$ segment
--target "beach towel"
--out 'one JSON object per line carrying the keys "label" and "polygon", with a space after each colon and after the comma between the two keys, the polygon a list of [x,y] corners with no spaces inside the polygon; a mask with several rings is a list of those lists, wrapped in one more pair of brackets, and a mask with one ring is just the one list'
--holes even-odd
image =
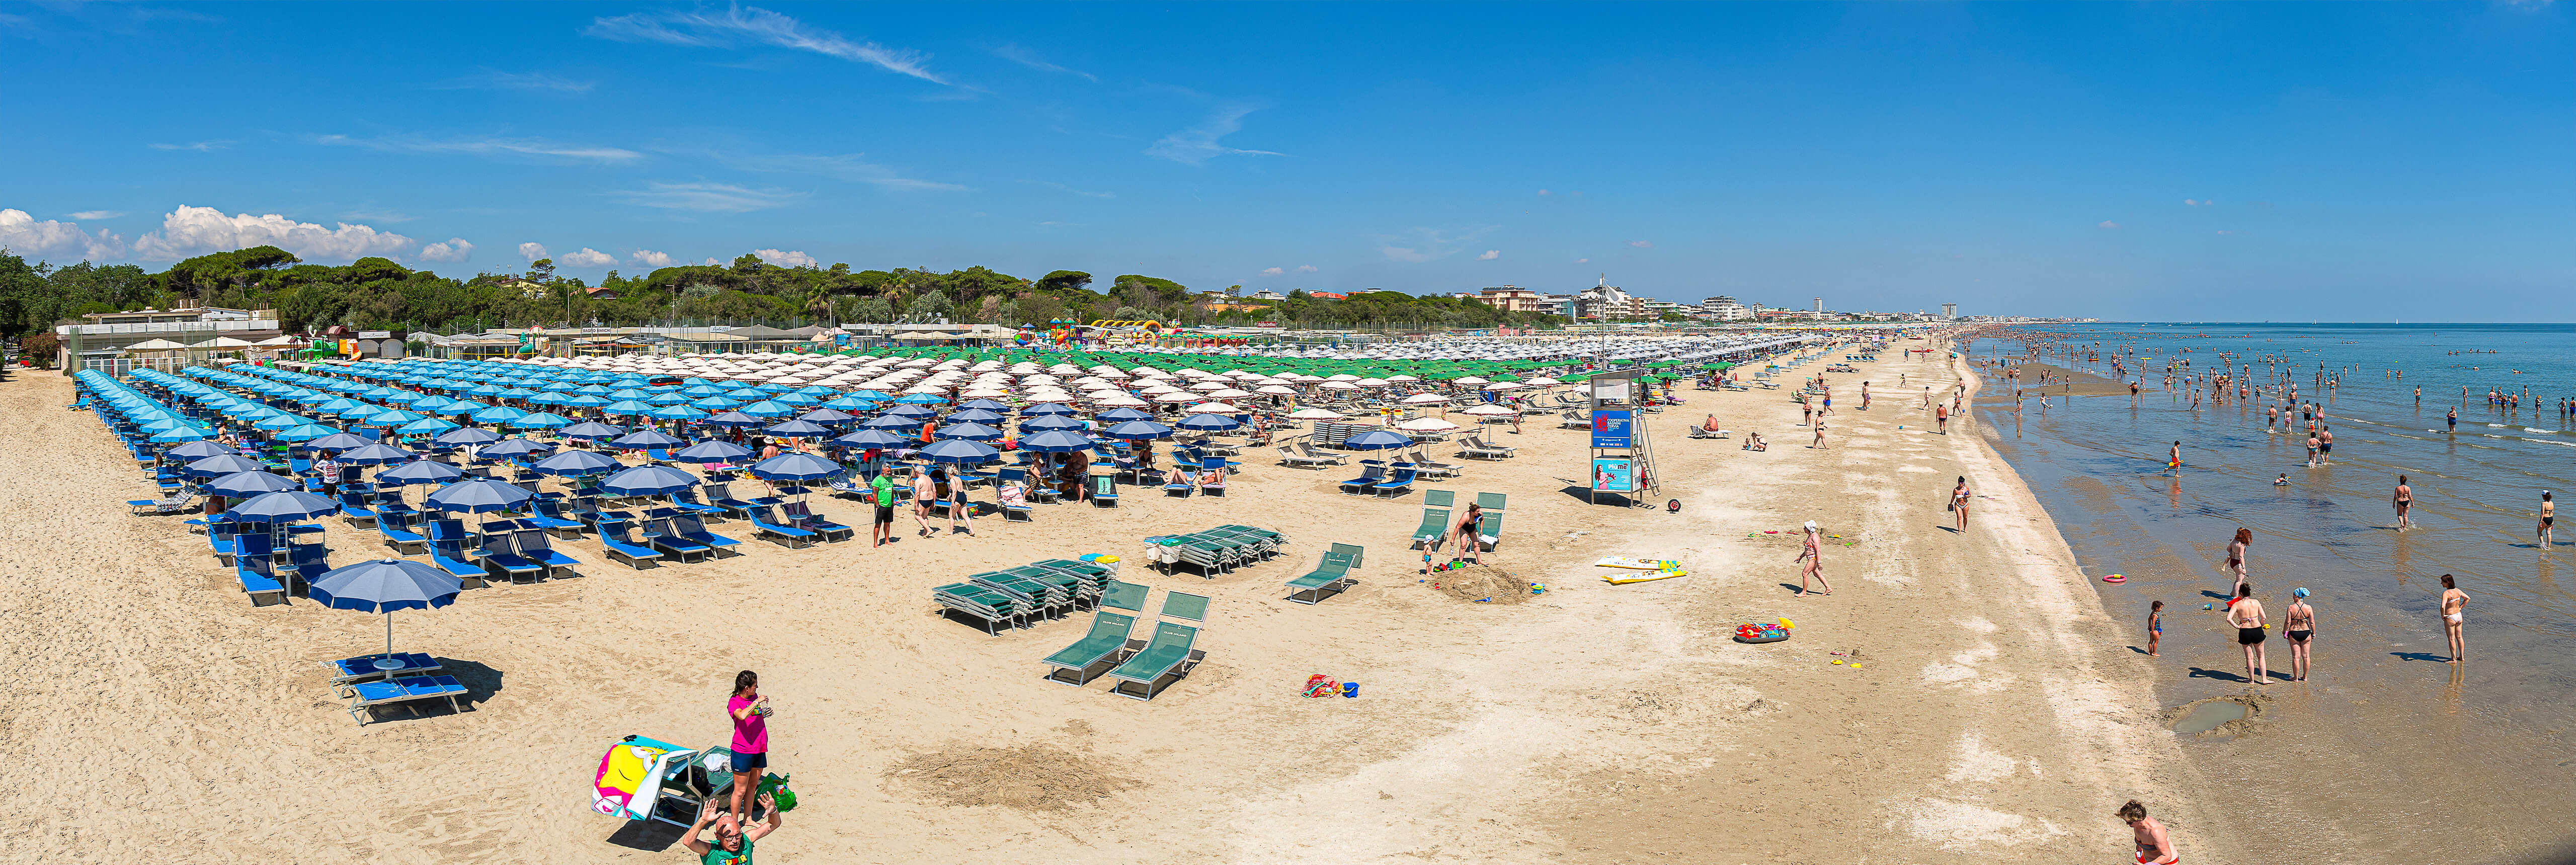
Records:
{"label": "beach towel", "polygon": [[1649,570],[1678,570],[1682,566],[1676,560],[1669,560],[1623,557],[1604,557],[1595,562],[1595,566],[1626,569]]}

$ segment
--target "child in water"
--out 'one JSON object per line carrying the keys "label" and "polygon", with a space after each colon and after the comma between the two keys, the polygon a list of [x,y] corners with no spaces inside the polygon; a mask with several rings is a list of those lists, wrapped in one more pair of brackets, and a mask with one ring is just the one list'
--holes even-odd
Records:
{"label": "child in water", "polygon": [[2147,653],[2151,656],[2158,656],[2158,650],[2161,634],[2161,612],[2164,605],[2162,600],[2152,602],[2149,620],[2150,639]]}
{"label": "child in water", "polygon": [[2286,473],[2282,473],[2272,484],[2276,486],[2282,486],[2290,484],[2286,476]]}

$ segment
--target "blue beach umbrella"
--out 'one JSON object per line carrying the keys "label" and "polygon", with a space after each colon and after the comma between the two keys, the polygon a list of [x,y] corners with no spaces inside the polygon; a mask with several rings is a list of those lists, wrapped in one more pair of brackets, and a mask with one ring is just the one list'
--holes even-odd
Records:
{"label": "blue beach umbrella", "polygon": [[751,456],[754,452],[742,446],[723,441],[707,440],[671,453],[671,458],[676,461],[701,464],[728,463]]}
{"label": "blue beach umbrella", "polygon": [[496,459],[551,452],[556,449],[552,445],[520,438],[506,438],[485,446],[478,453],[479,457],[485,459]]}
{"label": "blue beach umbrella", "polygon": [[529,468],[540,474],[569,477],[610,472],[623,468],[623,464],[615,458],[595,452],[575,449],[562,452],[531,464]]}
{"label": "blue beach umbrella", "polygon": [[1037,403],[1022,409],[1020,413],[1025,417],[1043,415],[1068,415],[1077,414],[1074,409],[1062,403]]}
{"label": "blue beach umbrella", "polygon": [[797,420],[817,424],[836,424],[856,420],[854,416],[841,411],[827,408],[817,408],[798,416]]}
{"label": "blue beach umbrella", "polygon": [[598,486],[601,490],[615,496],[648,496],[667,495],[698,484],[698,478],[684,471],[664,465],[647,465],[627,469],[603,478]]}
{"label": "blue beach umbrella", "polygon": [[451,605],[461,590],[461,578],[418,562],[388,558],[336,568],[310,579],[307,597],[329,608],[356,610],[386,615],[387,654],[393,654],[392,612],[405,609],[429,609]]}
{"label": "blue beach umbrella", "polygon": [[1230,431],[1240,426],[1238,422],[1227,416],[1211,414],[1193,414],[1174,424],[1179,429],[1194,432],[1205,432],[1209,433]]}
{"label": "blue beach umbrella", "polygon": [[515,418],[507,422],[508,426],[515,429],[555,429],[567,426],[571,423],[570,419],[551,413],[536,413]]}
{"label": "blue beach umbrella", "polygon": [[1094,446],[1094,442],[1087,436],[1075,432],[1057,430],[1037,433],[1021,440],[1020,447],[1024,450],[1049,453],[1072,452],[1086,450]]}
{"label": "blue beach umbrella", "polygon": [[962,440],[947,440],[934,443],[915,452],[917,456],[937,462],[964,465],[980,464],[998,459],[1001,451],[988,445]]}
{"label": "blue beach umbrella", "polygon": [[475,422],[488,424],[505,423],[529,414],[518,409],[502,406],[492,406],[479,409],[471,413],[470,418]]}
{"label": "blue beach umbrella", "polygon": [[243,472],[264,471],[264,466],[261,462],[233,453],[224,453],[218,455],[203,457],[183,465],[182,472],[187,476],[201,478],[214,478]]}
{"label": "blue beach umbrella", "polygon": [[449,484],[430,494],[424,502],[428,508],[448,512],[485,513],[510,509],[534,497],[532,493],[509,483],[490,478],[467,478]]}
{"label": "blue beach umbrella", "polygon": [[657,408],[644,416],[663,420],[694,421],[703,420],[708,414],[698,409],[682,405],[671,405]]}
{"label": "blue beach umbrella", "polygon": [[624,427],[591,421],[586,421],[563,428],[560,433],[563,437],[588,440],[608,439],[626,434],[628,430]]}
{"label": "blue beach umbrella", "polygon": [[1151,421],[1155,417],[1150,413],[1130,408],[1114,408],[1094,414],[1094,419],[1105,424],[1115,424],[1133,421]]}
{"label": "blue beach umbrella", "polygon": [[1067,416],[1042,416],[1021,423],[1018,428],[1024,433],[1035,433],[1053,431],[1085,430],[1085,423]]}
{"label": "blue beach umbrella", "polygon": [[790,420],[763,429],[764,434],[785,437],[810,437],[830,434],[831,430],[818,424],[797,420]]}
{"label": "blue beach umbrella", "polygon": [[404,485],[423,484],[445,484],[463,477],[465,472],[455,467],[441,462],[423,459],[380,471],[373,478],[380,482],[390,482]]}
{"label": "blue beach umbrella", "polygon": [[309,423],[270,432],[270,437],[279,441],[294,442],[306,442],[342,433],[337,428]]}
{"label": "blue beach umbrella", "polygon": [[891,400],[898,404],[927,405],[942,404],[946,403],[947,399],[937,394],[911,394]]}
{"label": "blue beach umbrella", "polygon": [[1343,447],[1355,450],[1378,450],[1405,447],[1415,444],[1411,438],[1398,433],[1382,430],[1372,430],[1352,436],[1345,440]]}
{"label": "blue beach umbrella", "polygon": [[1102,431],[1103,436],[1127,440],[1157,440],[1169,437],[1173,432],[1171,427],[1150,421],[1135,420],[1116,424]]}
{"label": "blue beach umbrella", "polygon": [[828,440],[826,444],[831,446],[851,448],[887,448],[898,447],[912,443],[912,439],[901,437],[881,430],[863,429]]}
{"label": "blue beach umbrella", "polygon": [[203,440],[209,437],[205,433],[186,427],[178,427],[153,434],[149,440],[156,443],[190,442]]}
{"label": "blue beach umbrella", "polygon": [[704,423],[718,426],[739,427],[759,426],[767,423],[763,419],[738,412],[727,412],[709,417]]}
{"label": "blue beach umbrella", "polygon": [[967,410],[981,410],[997,412],[1006,412],[1011,409],[1008,404],[990,399],[979,398],[959,403],[957,408]]}
{"label": "blue beach umbrella", "polygon": [[610,441],[608,446],[630,450],[643,450],[673,447],[687,444],[686,440],[675,437],[653,430],[646,429],[626,434]]}
{"label": "blue beach umbrella", "polygon": [[754,476],[771,481],[809,481],[830,476],[841,471],[844,467],[831,460],[811,454],[799,453],[788,453],[760,461],[749,469]]}
{"label": "blue beach umbrella", "polygon": [[484,444],[499,440],[502,436],[491,431],[477,428],[462,428],[437,435],[432,441],[437,444],[451,446],[460,446]]}
{"label": "blue beach umbrella", "polygon": [[759,418],[785,417],[795,414],[797,410],[794,406],[770,400],[763,400],[743,406],[735,411],[741,414]]}
{"label": "blue beach umbrella", "polygon": [[861,423],[860,428],[865,430],[896,431],[907,431],[916,430],[924,422],[920,419],[891,414],[886,414]]}
{"label": "blue beach umbrella", "polygon": [[434,418],[424,418],[402,425],[393,431],[398,435],[433,435],[458,428],[458,424]]}
{"label": "blue beach umbrella", "polygon": [[340,455],[339,461],[356,465],[370,465],[385,464],[408,461],[414,458],[414,454],[407,450],[378,443],[372,443],[363,447],[351,449]]}
{"label": "blue beach umbrella", "polygon": [[988,425],[996,425],[1007,420],[1005,415],[993,411],[977,409],[971,409],[951,413],[946,419],[953,423],[972,423]]}
{"label": "blue beach umbrella", "polygon": [[234,449],[219,444],[208,442],[193,442],[179,445],[164,451],[164,457],[188,460],[197,460],[220,455],[239,455]]}
{"label": "blue beach umbrella", "polygon": [[934,430],[934,436],[939,439],[952,439],[972,441],[991,441],[1001,439],[1005,431],[979,423],[957,423]]}
{"label": "blue beach umbrella", "polygon": [[257,523],[293,522],[339,512],[340,506],[329,499],[299,490],[282,490],[257,496],[225,512],[238,522]]}
{"label": "blue beach umbrella", "polygon": [[208,485],[208,490],[214,494],[245,499],[283,490],[300,488],[300,484],[293,480],[262,470],[247,470],[225,475],[216,479]]}

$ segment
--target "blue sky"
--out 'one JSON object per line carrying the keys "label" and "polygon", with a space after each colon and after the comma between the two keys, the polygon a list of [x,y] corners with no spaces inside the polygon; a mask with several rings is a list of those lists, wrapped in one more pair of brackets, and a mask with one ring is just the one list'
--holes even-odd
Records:
{"label": "blue sky", "polygon": [[449,273],[521,269],[530,243],[582,277],[763,250],[777,262],[1161,275],[1195,286],[1434,292],[1510,284],[1567,292],[1602,276],[1639,294],[1684,302],[1719,293],[1790,306],[1822,294],[1831,307],[2169,319],[2576,320],[2576,3],[2433,4],[1543,5],[1463,4],[878,5],[302,4],[284,5],[0,4],[0,61],[13,128],[0,141],[0,242],[32,257],[157,262],[246,243],[274,242],[324,262],[374,253]]}

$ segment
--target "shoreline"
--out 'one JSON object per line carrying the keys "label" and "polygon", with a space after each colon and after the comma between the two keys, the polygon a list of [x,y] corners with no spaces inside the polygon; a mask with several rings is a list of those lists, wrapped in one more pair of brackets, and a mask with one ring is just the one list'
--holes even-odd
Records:
{"label": "shoreline", "polygon": [[[26,752],[86,755],[0,768],[17,788],[77,791],[29,821],[30,835],[105,862],[150,856],[151,838],[192,834],[205,861],[254,861],[289,843],[319,862],[636,861],[617,821],[588,814],[582,792],[605,744],[628,732],[693,743],[720,740],[722,688],[735,668],[757,668],[777,704],[774,759],[807,803],[763,848],[806,862],[958,861],[1002,847],[1066,862],[1568,862],[1742,850],[1793,863],[1954,856],[2048,863],[2127,854],[2127,831],[2108,815],[2126,798],[2144,799],[2195,861],[2230,846],[2186,791],[2200,789],[2137,666],[2117,663],[2117,621],[2071,591],[2072,555],[2020,480],[1973,428],[1946,440],[1901,399],[1837,410],[1832,450],[1807,450],[1786,391],[1682,391],[1689,404],[1648,416],[1674,512],[1583,504],[1583,432],[1535,428],[1492,436],[1523,451],[1441,488],[1509,493],[1513,529],[1489,560],[1551,590],[1517,605],[1478,604],[1429,589],[1402,541],[1420,506],[1338,496],[1335,475],[1246,461],[1233,497],[1041,508],[1037,522],[979,525],[977,535],[789,551],[763,545],[725,563],[632,571],[606,564],[587,541],[563,543],[586,577],[467,591],[454,606],[399,616],[399,647],[435,654],[471,688],[470,711],[393,712],[361,728],[330,699],[316,660],[383,645],[378,617],[297,603],[252,609],[175,518],[129,518],[115,505],[142,483],[93,417],[58,409],[64,378],[40,373],[0,387],[0,403],[29,418],[22,434],[0,443],[11,483],[80,492],[1,526],[22,591],[0,601],[0,613],[38,625],[0,638],[29,694],[10,705],[0,741]],[[1043,681],[1034,660],[1080,636],[1079,620],[991,636],[927,613],[927,588],[976,570],[1076,552],[1129,553],[1143,535],[1231,522],[1277,528],[1293,539],[1287,556],[1212,579],[1125,567],[1122,579],[1214,597],[1203,634],[1210,660],[1150,704]],[[1367,546],[1358,586],[1315,607],[1285,603],[1277,585],[1308,569],[1326,541]],[[1831,597],[1793,598],[1795,546],[1762,534],[1813,517],[1860,546],[1827,548]],[[1613,587],[1591,573],[1594,557],[1649,554],[1686,561],[1689,577]],[[1966,537],[1939,529],[1942,474],[1968,474],[1983,494]],[[1752,647],[1729,640],[1735,623],[1780,617],[1800,624],[1796,640]],[[1296,683],[1314,672],[1367,683],[1358,700],[1295,699]],[[1870,362],[1836,384],[1923,372],[1950,381],[1941,359]],[[335,563],[383,555],[369,537],[330,522]],[[1678,433],[1707,412],[1739,430],[1732,441],[1694,441]],[[909,780],[924,765],[966,766],[932,784]],[[1738,448],[1754,429],[1774,440],[1767,454]],[[27,701],[93,696],[41,714]]]}

